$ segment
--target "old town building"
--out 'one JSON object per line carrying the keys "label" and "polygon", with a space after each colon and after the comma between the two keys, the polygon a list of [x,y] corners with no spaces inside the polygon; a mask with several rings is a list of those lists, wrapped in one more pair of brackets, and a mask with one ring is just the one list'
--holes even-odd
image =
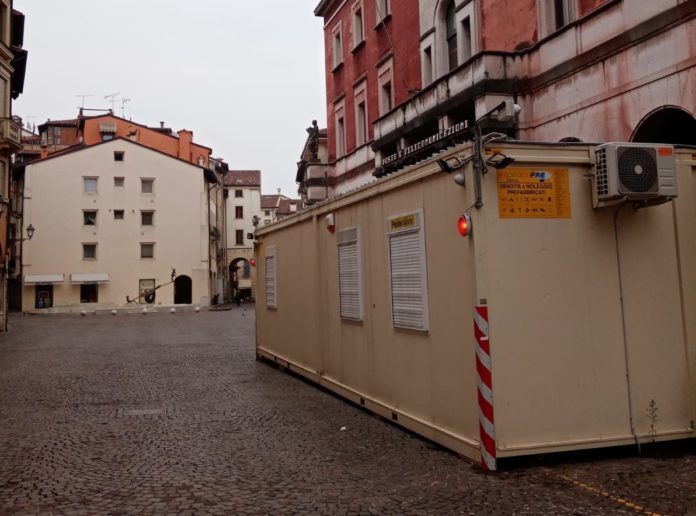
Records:
{"label": "old town building", "polygon": [[12,117],[12,100],[17,98],[23,92],[27,58],[27,51],[23,49],[24,25],[24,15],[13,8],[13,0],[0,0],[0,214],[0,252],[3,256],[2,271],[0,282],[0,331],[5,331],[7,327],[8,295],[8,278],[10,273],[8,249],[21,237],[11,233],[10,222],[18,206],[10,198],[11,189],[10,182],[13,154],[21,149],[22,124]]}
{"label": "old town building", "polygon": [[193,132],[183,129],[175,133],[162,122],[159,127],[150,127],[116,116],[111,112],[94,116],[85,115],[82,108],[77,118],[66,120],[49,120],[38,126],[44,155],[48,155],[78,144],[91,145],[118,137],[127,138],[180,159],[186,160],[201,166],[208,166],[212,151],[211,149],[193,142]]}
{"label": "old town building", "polygon": [[255,285],[252,273],[252,267],[254,252],[254,240],[249,238],[254,232],[262,217],[261,204],[261,170],[230,170],[223,179],[227,197],[226,226],[227,239],[226,262],[228,269],[229,286],[228,290],[230,298],[240,299],[255,298]]}
{"label": "old town building", "polygon": [[[475,130],[502,132],[515,139],[534,141],[657,141],[669,143],[694,143],[696,102],[693,35],[696,30],[696,3],[687,1],[632,2],[625,0],[419,0],[417,6],[400,5],[396,11],[388,0],[345,2],[322,0],[314,12],[325,19],[328,161],[325,181],[329,196],[341,194],[369,181],[371,173],[379,177],[418,162],[451,146],[474,138]],[[497,117],[496,109],[504,100],[521,108],[518,118]],[[315,166],[309,183],[319,187],[321,171]]]}
{"label": "old town building", "polygon": [[[627,0],[420,0],[420,49],[423,90],[375,122],[373,149],[376,155],[376,176],[392,172],[436,153],[450,145],[472,138],[477,124],[483,132],[497,130],[523,141],[619,141],[695,143],[696,90],[691,85],[696,75],[693,59],[696,24],[696,3],[677,0],[653,2],[631,2]],[[515,122],[501,122],[488,114],[505,100],[518,104],[522,110]]]}
{"label": "old town building", "polygon": [[[375,166],[375,154],[371,146],[374,138],[373,123],[410,98],[422,86],[418,43],[418,0],[361,0],[346,2],[335,0],[322,0],[315,9],[315,14],[324,19],[327,101],[328,164],[326,168],[325,184],[331,195],[344,193],[360,186],[371,179]],[[321,174],[321,170],[315,170],[315,178]]]}
{"label": "old town building", "polygon": [[[27,195],[26,170],[36,170],[35,163],[76,153],[80,156],[90,156],[79,151],[113,140],[133,142],[154,152],[195,166],[195,170],[203,170],[206,179],[205,206],[204,237],[208,241],[205,251],[208,273],[205,285],[205,295],[199,295],[195,302],[215,304],[224,300],[227,282],[225,215],[225,198],[223,192],[222,179],[228,168],[224,160],[211,158],[212,149],[194,143],[192,131],[182,130],[175,133],[162,122],[159,127],[150,127],[109,114],[85,117],[82,110],[76,119],[47,121],[39,126],[38,143],[36,135],[26,135],[12,179],[11,197],[14,207],[10,230],[11,235],[22,235],[22,229],[30,226],[37,231],[37,237],[45,241],[36,223],[29,220],[33,215],[24,209],[29,205],[23,200]],[[30,274],[27,250],[32,245],[27,237],[21,238],[14,238],[9,257],[10,283],[10,305],[15,309],[41,308],[33,295],[26,299],[28,285],[32,288],[33,283],[26,280],[26,275]],[[103,160],[97,160],[86,172],[97,177],[112,170]],[[116,305],[126,302],[121,296],[101,296],[101,303]],[[165,172],[168,161],[160,160],[153,161],[162,169],[147,171],[148,175]],[[77,304],[73,298],[58,296],[58,303]],[[198,202],[198,192],[194,191],[185,202]],[[55,199],[45,198],[41,206],[59,204]],[[125,161],[125,153],[118,156],[114,153],[114,161]],[[109,232],[101,234],[100,238],[114,236]],[[159,199],[168,194],[166,190],[161,190]],[[174,297],[164,302],[173,303]],[[160,186],[170,183],[159,181]],[[120,168],[130,168],[130,163]],[[104,291],[116,291],[112,288]],[[185,298],[179,295],[178,300]]]}
{"label": "old town building", "polygon": [[271,224],[296,213],[302,209],[303,205],[301,199],[293,199],[281,194],[278,188],[278,194],[268,195],[261,195],[261,202],[262,217],[260,223],[261,226]]}
{"label": "old town building", "polygon": [[[24,171],[24,232],[36,233],[23,242],[23,270],[22,309],[93,310],[123,306],[131,303],[152,304],[208,304],[221,293],[216,291],[217,278],[216,257],[211,251],[211,242],[221,241],[219,230],[210,224],[222,208],[214,205],[214,190],[219,182],[218,175],[208,167],[202,167],[125,138],[119,137],[93,145],[74,146],[68,150],[22,164]],[[150,298],[144,294],[154,290],[154,295]]]}

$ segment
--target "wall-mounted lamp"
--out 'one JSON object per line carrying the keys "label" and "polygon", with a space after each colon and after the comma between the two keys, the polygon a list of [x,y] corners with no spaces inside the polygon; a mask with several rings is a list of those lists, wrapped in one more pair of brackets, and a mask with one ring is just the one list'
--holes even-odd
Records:
{"label": "wall-mounted lamp", "polygon": [[[26,228],[27,236],[27,240],[31,240],[34,234],[35,230],[35,229],[32,224],[28,224],[30,225]],[[26,239],[21,239],[24,240]]]}
{"label": "wall-mounted lamp", "polygon": [[[460,168],[473,159],[473,155],[464,157],[458,156],[452,156],[448,158],[437,160],[438,165],[442,171],[449,174]],[[454,182],[461,186],[465,186],[466,181],[464,171],[462,171],[454,175]]]}
{"label": "wall-mounted lamp", "polygon": [[325,221],[327,228],[327,229],[330,233],[334,233],[335,231],[335,218],[333,213],[331,213],[325,216]]}
{"label": "wall-mounted lamp", "polygon": [[496,152],[486,160],[486,164],[490,165],[497,169],[504,169],[515,161],[515,159],[499,152]]}

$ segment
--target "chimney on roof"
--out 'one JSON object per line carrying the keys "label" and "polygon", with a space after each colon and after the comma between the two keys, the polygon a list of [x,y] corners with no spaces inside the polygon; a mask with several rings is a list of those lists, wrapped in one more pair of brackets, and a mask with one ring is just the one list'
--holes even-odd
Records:
{"label": "chimney on roof", "polygon": [[191,153],[191,147],[193,135],[192,131],[185,130],[181,130],[177,132],[179,139],[179,143],[178,156],[179,158],[190,162],[192,158]]}
{"label": "chimney on roof", "polygon": [[281,193],[281,188],[277,188],[277,192],[279,196]]}
{"label": "chimney on roof", "polygon": [[163,128],[164,128],[165,123],[164,121],[160,121],[160,127]]}

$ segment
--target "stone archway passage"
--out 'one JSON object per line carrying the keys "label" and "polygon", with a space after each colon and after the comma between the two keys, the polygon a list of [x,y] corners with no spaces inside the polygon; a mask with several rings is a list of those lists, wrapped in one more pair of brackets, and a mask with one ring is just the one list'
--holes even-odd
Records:
{"label": "stone archway passage", "polygon": [[676,107],[665,107],[652,112],[641,121],[635,131],[632,137],[632,142],[643,143],[660,143],[678,145],[696,145],[696,119],[686,111]]}
{"label": "stone archway passage", "polygon": [[174,304],[192,304],[192,281],[190,277],[185,275],[180,275],[182,276],[177,276],[174,282]]}
{"label": "stone archway passage", "polygon": [[249,261],[247,258],[239,257],[232,261],[229,266],[229,278],[232,297],[238,299],[240,295],[246,292],[246,297],[250,297],[251,293],[250,284],[243,285],[244,282],[250,282],[251,266]]}

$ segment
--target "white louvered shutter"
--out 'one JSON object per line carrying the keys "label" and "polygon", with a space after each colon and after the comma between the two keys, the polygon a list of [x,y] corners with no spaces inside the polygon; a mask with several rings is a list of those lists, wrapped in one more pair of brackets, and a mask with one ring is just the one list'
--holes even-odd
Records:
{"label": "white louvered shutter", "polygon": [[400,220],[408,219],[413,220],[409,229],[391,234],[389,236],[390,270],[393,326],[397,328],[416,330],[429,330],[427,299],[426,273],[424,252],[423,231],[421,224],[421,213],[406,217],[401,217]]}
{"label": "white louvered shutter", "polygon": [[276,259],[275,254],[271,256],[266,256],[265,261],[266,289],[266,306],[274,308],[277,307],[276,292]]}
{"label": "white louvered shutter", "polygon": [[359,248],[356,228],[352,228],[341,232],[337,235],[338,245],[339,291],[340,317],[355,320],[361,320],[362,317],[360,283],[361,285]]}

